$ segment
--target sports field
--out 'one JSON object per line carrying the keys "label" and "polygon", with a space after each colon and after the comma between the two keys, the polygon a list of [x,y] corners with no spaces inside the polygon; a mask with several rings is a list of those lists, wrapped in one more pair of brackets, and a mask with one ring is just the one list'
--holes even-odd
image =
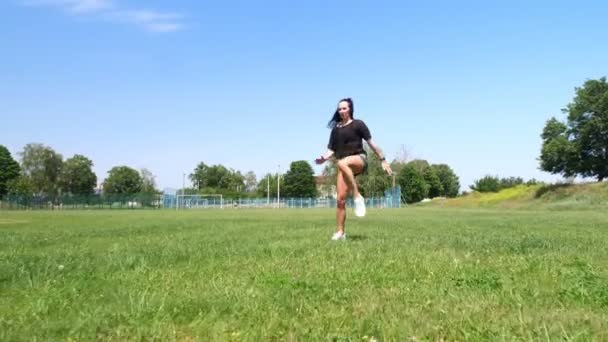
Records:
{"label": "sports field", "polygon": [[596,210],[540,211],[512,210],[427,208],[410,207],[399,209],[370,209],[366,218],[356,219],[349,210],[347,241],[329,241],[334,228],[334,209],[307,209],[255,210],[221,209],[189,211],[149,210],[49,211],[0,211],[0,340],[155,340],[248,341],[271,340],[403,341],[412,340],[578,340],[608,340],[608,212]]}

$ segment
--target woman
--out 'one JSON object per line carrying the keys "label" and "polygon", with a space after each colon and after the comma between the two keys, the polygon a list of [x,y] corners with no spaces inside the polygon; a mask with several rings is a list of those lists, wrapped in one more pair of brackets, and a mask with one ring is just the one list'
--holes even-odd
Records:
{"label": "woman", "polygon": [[314,161],[318,164],[322,164],[333,156],[337,159],[338,172],[337,183],[337,230],[331,240],[346,240],[345,227],[346,213],[345,209],[348,192],[352,192],[355,208],[355,215],[361,217],[365,216],[366,209],[364,199],[359,192],[355,177],[365,171],[367,167],[367,156],[362,143],[364,139],[369,146],[376,154],[382,162],[383,169],[391,176],[392,171],[381,150],[373,141],[369,130],[363,121],[354,119],[354,107],[353,102],[349,97],[339,101],[338,107],[328,125],[332,130],[330,136],[327,153]]}

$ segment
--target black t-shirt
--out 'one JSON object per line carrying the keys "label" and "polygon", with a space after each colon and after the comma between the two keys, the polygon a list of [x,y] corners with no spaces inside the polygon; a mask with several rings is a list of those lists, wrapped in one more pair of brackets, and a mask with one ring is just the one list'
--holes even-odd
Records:
{"label": "black t-shirt", "polygon": [[337,126],[332,129],[328,146],[330,150],[334,151],[336,159],[340,159],[352,155],[357,155],[365,152],[363,146],[362,139],[367,140],[371,139],[370,131],[363,121],[359,120],[354,120],[349,124],[342,127]]}

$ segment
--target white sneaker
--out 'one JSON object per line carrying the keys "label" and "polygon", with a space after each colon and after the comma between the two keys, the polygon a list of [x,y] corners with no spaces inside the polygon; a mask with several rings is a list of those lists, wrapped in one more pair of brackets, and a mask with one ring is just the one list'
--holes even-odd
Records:
{"label": "white sneaker", "polygon": [[342,232],[337,232],[332,236],[331,240],[337,241],[338,240],[346,240],[346,234]]}
{"label": "white sneaker", "polygon": [[356,216],[360,217],[364,217],[366,213],[366,210],[364,198],[360,195],[358,197],[354,199],[354,211]]}

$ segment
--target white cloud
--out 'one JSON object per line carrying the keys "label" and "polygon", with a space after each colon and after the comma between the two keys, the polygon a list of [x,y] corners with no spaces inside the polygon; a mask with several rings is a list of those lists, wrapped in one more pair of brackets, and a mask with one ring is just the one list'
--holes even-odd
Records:
{"label": "white cloud", "polygon": [[28,6],[49,7],[59,8],[73,15],[82,15],[95,16],[113,21],[122,22],[136,25],[147,31],[154,32],[173,32],[181,30],[185,27],[183,20],[183,15],[177,13],[163,12],[145,9],[128,9],[121,7],[112,0],[20,0],[23,4]]}
{"label": "white cloud", "polygon": [[30,6],[44,6],[55,7],[60,8],[72,13],[86,13],[97,12],[109,9],[113,7],[113,4],[111,0],[24,0],[23,3]]}
{"label": "white cloud", "polygon": [[97,11],[105,9],[110,8],[112,5],[111,1],[107,0],[71,0],[73,1],[68,1],[70,6],[70,10],[74,12],[84,12]]}
{"label": "white cloud", "polygon": [[151,10],[133,10],[129,11],[117,11],[113,13],[113,17],[118,20],[133,23],[138,25],[149,31],[156,32],[170,32],[177,31],[183,28],[182,19],[183,19],[182,15],[175,13],[164,13]]}
{"label": "white cloud", "polygon": [[149,31],[156,32],[171,32],[178,31],[184,28],[184,25],[179,23],[151,23],[146,25],[146,27]]}

